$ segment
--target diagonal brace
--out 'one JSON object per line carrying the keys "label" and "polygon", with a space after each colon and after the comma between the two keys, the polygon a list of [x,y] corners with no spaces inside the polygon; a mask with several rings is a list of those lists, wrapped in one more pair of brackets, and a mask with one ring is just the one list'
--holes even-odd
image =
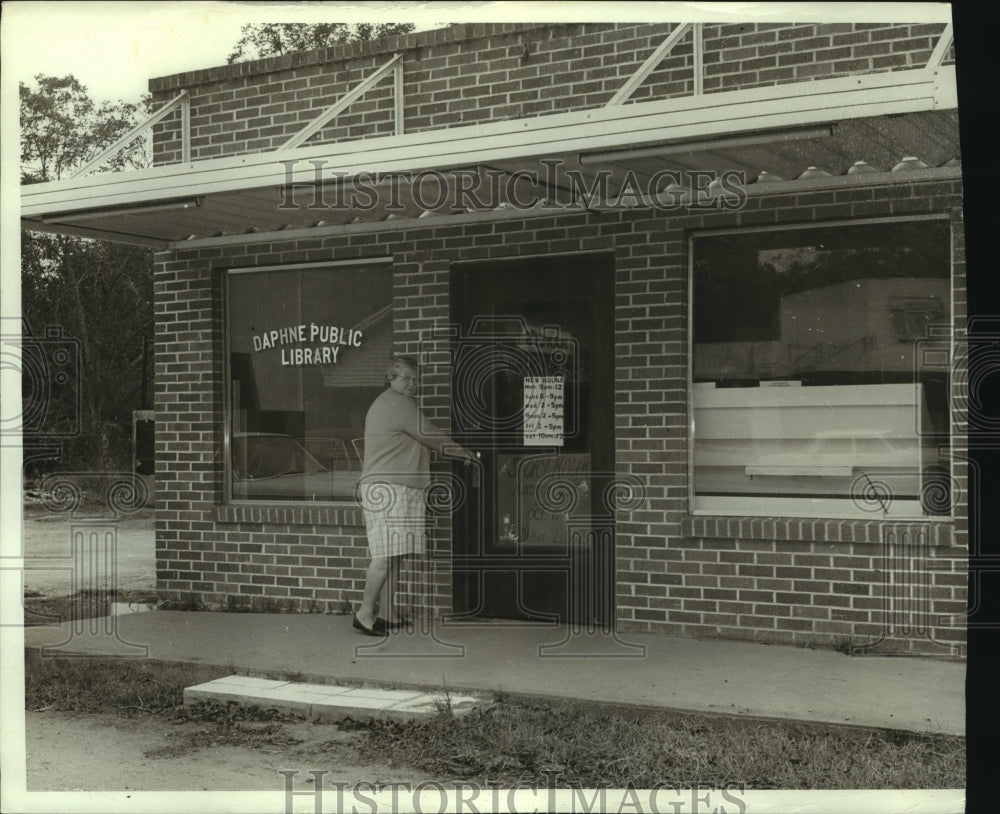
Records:
{"label": "diagonal brace", "polygon": [[[300,146],[341,112],[375,85],[401,62],[402,54],[395,54],[391,59],[368,76],[294,136],[284,143],[279,149],[292,149]],[[397,78],[397,85],[400,84]]]}
{"label": "diagonal brace", "polygon": [[953,27],[952,23],[948,23],[943,30],[934,50],[928,60],[926,68],[931,69],[938,69],[942,64],[945,56],[953,41]]}
{"label": "diagonal brace", "polygon": [[692,27],[689,22],[676,27],[661,44],[647,59],[643,64],[624,84],[606,104],[605,107],[609,107],[623,104],[669,53],[677,42],[681,40]]}
{"label": "diagonal brace", "polygon": [[[189,122],[189,111],[190,99],[188,90],[184,90],[173,99],[165,104],[158,110],[142,123],[74,172],[71,177],[75,178],[83,175],[101,164],[108,158],[116,153],[137,136],[149,129],[164,118],[180,105],[183,109],[184,122]],[[189,134],[182,134],[182,138],[189,144]],[[189,154],[184,160],[190,160]]]}

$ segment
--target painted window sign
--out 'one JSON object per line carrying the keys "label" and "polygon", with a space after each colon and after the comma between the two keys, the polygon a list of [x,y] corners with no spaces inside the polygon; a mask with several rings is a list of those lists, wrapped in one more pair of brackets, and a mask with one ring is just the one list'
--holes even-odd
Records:
{"label": "painted window sign", "polygon": [[323,266],[237,271],[229,275],[227,290],[228,400],[230,420],[230,486],[233,500],[321,501],[354,499],[363,461],[364,418],[370,404],[384,388],[383,375],[392,350],[392,279],[389,264],[332,264]]}
{"label": "painted window sign", "polygon": [[539,376],[537,377],[524,377],[523,388],[523,442],[525,446],[562,446],[564,435],[564,376]]}
{"label": "painted window sign", "polygon": [[280,362],[284,366],[336,364],[342,348],[346,346],[357,348],[362,346],[363,334],[362,330],[312,323],[263,330],[252,335],[253,350],[258,353],[270,349],[280,349]]}

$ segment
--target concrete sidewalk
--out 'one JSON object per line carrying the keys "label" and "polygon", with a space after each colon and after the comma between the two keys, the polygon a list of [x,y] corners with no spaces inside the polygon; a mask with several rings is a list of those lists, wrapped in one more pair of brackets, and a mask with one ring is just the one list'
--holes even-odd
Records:
{"label": "concrete sidewalk", "polygon": [[614,636],[573,632],[564,626],[508,622],[442,622],[397,633],[383,640],[361,636],[352,629],[350,616],[307,614],[252,614],[170,611],[149,611],[81,625],[75,633],[70,625],[26,628],[25,646],[54,648],[53,653],[104,654],[218,666],[234,673],[309,681],[437,691],[502,692],[755,717],[825,722],[961,735],[965,732],[964,663],[932,658],[846,656],[836,651],[627,633]]}

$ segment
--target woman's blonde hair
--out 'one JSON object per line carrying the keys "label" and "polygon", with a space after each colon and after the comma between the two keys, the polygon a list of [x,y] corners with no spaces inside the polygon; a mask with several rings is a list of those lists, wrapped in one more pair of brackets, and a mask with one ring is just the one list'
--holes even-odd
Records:
{"label": "woman's blonde hair", "polygon": [[412,369],[415,373],[419,370],[417,360],[409,356],[393,356],[389,363],[385,377],[385,384],[387,385],[395,378],[401,374],[402,368],[406,367]]}

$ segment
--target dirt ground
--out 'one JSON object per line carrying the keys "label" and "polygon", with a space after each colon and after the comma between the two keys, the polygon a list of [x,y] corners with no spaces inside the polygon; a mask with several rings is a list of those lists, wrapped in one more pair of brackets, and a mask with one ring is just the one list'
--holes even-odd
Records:
{"label": "dirt ground", "polygon": [[115,553],[113,577],[120,591],[154,590],[155,586],[155,517],[152,509],[142,509],[134,514],[121,516],[116,522],[95,523],[90,520],[70,517],[69,513],[53,513],[39,507],[25,508],[22,539],[25,562],[24,589],[27,595],[65,596],[91,586],[84,584],[85,574],[73,579],[73,549],[74,531],[86,535],[96,534],[96,548],[90,562],[98,564],[98,571],[93,577],[103,582],[106,575],[104,566],[108,535],[114,540]]}
{"label": "dirt ground", "polygon": [[[129,718],[111,714],[81,714],[44,710],[25,712],[26,778],[28,791],[284,791],[286,779],[278,770],[298,770],[295,789],[309,789],[311,770],[327,770],[323,783],[417,783],[434,779],[415,771],[367,761],[356,751],[357,734],[339,729],[334,723],[281,722],[282,745],[199,744],[212,725],[193,722],[175,723],[151,715]],[[49,512],[39,507],[25,507],[22,541],[25,565],[24,591],[34,597],[63,597],[88,586],[72,582],[73,530],[97,529],[98,556],[90,561],[103,562],[108,528],[113,528],[116,551],[114,576],[119,591],[138,592],[155,589],[154,512],[146,509],[124,516],[108,526]],[[103,580],[104,572],[92,576]]]}
{"label": "dirt ground", "polygon": [[190,743],[207,725],[189,722],[177,724],[152,716],[129,718],[108,714],[78,714],[49,711],[30,711],[25,714],[26,738],[26,778],[28,791],[285,791],[285,781],[279,770],[297,770],[294,789],[309,790],[312,770],[326,770],[325,788],[336,782],[409,783],[413,785],[435,779],[415,771],[367,761],[355,749],[358,736],[333,724],[298,721],[282,723],[282,732],[300,743],[258,746],[215,745],[200,747]]}

